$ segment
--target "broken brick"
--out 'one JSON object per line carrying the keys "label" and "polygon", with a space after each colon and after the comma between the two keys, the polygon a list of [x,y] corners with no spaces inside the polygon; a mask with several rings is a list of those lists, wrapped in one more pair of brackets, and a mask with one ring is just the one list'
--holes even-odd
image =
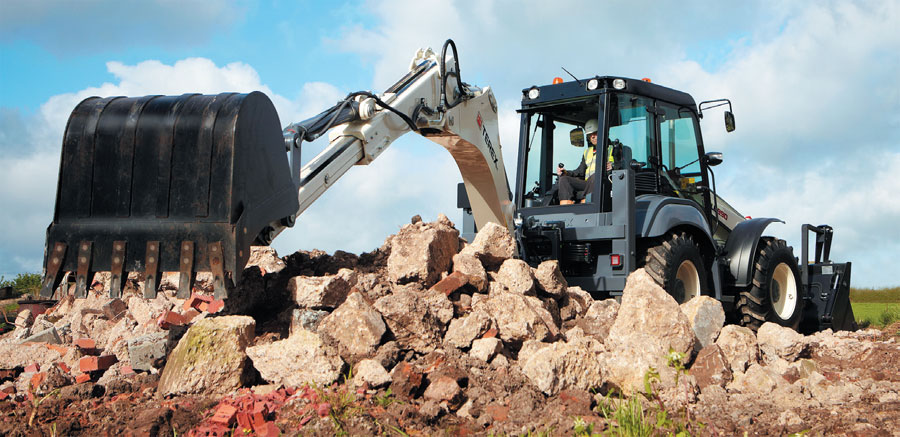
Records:
{"label": "broken brick", "polygon": [[40,365],[37,363],[33,363],[25,367],[24,372],[29,373],[36,373],[40,371]]}
{"label": "broken brick", "polygon": [[118,361],[115,355],[107,355],[103,356],[90,356],[82,357],[79,361],[79,369],[83,372],[87,372],[107,369]]}
{"label": "broken brick", "polygon": [[39,372],[34,374],[31,378],[31,385],[32,389],[37,388],[46,378],[46,373],[42,372]]}
{"label": "broken brick", "polygon": [[0,380],[4,380],[11,379],[15,378],[17,375],[15,369],[8,369],[4,370],[0,370]]}
{"label": "broken brick", "polygon": [[5,400],[8,396],[9,398],[9,394],[5,392],[0,391],[0,400]]}
{"label": "broken brick", "polygon": [[498,335],[498,331],[497,329],[492,327],[493,328],[488,329],[482,336],[481,338],[493,338],[497,336]]}
{"label": "broken brick", "polygon": [[184,302],[183,308],[186,312],[192,308],[196,309],[200,311],[205,311],[200,308],[201,303],[205,303],[207,304],[214,299],[208,296],[192,293],[191,297]]}
{"label": "broken brick", "polygon": [[82,374],[77,375],[75,379],[76,384],[87,382],[91,380],[91,376],[89,374],[85,373],[80,373]]}
{"label": "broken brick", "polygon": [[225,304],[223,300],[216,299],[208,303],[206,311],[210,313],[214,313],[218,312],[223,309]]}
{"label": "broken brick", "polygon": [[330,403],[322,403],[317,406],[316,410],[319,417],[327,417],[331,409],[331,407]]}
{"label": "broken brick", "polygon": [[484,411],[492,417],[495,422],[502,422],[507,420],[510,408],[507,406],[494,404],[485,406]]}
{"label": "broken brick", "polygon": [[434,285],[431,289],[442,293],[446,295],[449,295],[466,284],[468,283],[468,277],[460,271],[455,271]]}
{"label": "broken brick", "polygon": [[274,422],[268,421],[263,426],[254,428],[257,434],[264,437],[275,436],[279,436],[281,433],[280,429],[276,426]]}
{"label": "broken brick", "polygon": [[133,375],[136,373],[132,367],[133,366],[129,366],[125,365],[127,366],[122,366],[120,369],[120,374],[123,375]]}
{"label": "broken brick", "polygon": [[16,389],[14,385],[10,385],[0,389],[0,392],[3,392],[8,394],[12,394],[16,393]]}
{"label": "broken brick", "polygon": [[66,373],[70,372],[70,368],[69,367],[66,363],[62,362],[58,362],[56,363],[55,363],[57,367],[59,367],[62,371]]}
{"label": "broken brick", "polygon": [[180,314],[171,311],[167,311],[158,318],[157,321],[158,326],[164,329],[168,329],[173,326],[180,326],[185,324],[184,318]]}
{"label": "broken brick", "polygon": [[224,404],[220,404],[216,410],[213,416],[210,420],[213,422],[222,424],[226,426],[230,426],[234,420],[237,412],[236,408],[232,406]]}
{"label": "broken brick", "polygon": [[236,418],[238,425],[238,431],[244,433],[249,433],[253,429],[249,414],[244,412],[240,412],[236,414]]}
{"label": "broken brick", "polygon": [[75,341],[76,347],[80,349],[96,349],[96,344],[95,340],[88,338],[80,338]]}
{"label": "broken brick", "polygon": [[195,318],[200,314],[200,312],[193,308],[191,308],[183,313],[182,316],[186,324],[189,324]]}

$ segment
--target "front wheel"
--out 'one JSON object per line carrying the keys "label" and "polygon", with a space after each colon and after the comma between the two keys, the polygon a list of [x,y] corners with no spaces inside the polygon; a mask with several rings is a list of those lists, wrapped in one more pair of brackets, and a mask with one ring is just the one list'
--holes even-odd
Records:
{"label": "front wheel", "polygon": [[797,264],[791,248],[783,239],[764,238],[760,240],[755,259],[752,283],[749,289],[741,292],[737,307],[742,324],[756,331],[762,324],[768,321],[784,326],[798,329],[803,307],[802,289]]}
{"label": "front wheel", "polygon": [[660,244],[649,249],[645,259],[645,268],[650,275],[668,294],[672,295],[680,305],[702,294],[702,288],[707,285],[706,272],[703,263],[700,249],[689,234],[685,233],[673,234]]}

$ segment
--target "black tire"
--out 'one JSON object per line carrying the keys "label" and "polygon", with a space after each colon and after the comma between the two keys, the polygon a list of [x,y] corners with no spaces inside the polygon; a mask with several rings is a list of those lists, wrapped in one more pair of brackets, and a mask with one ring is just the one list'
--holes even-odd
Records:
{"label": "black tire", "polygon": [[798,266],[791,247],[783,240],[766,237],[760,240],[755,258],[752,282],[749,288],[741,292],[736,308],[741,324],[755,331],[765,322],[773,322],[797,330],[801,319],[804,301]]}
{"label": "black tire", "polygon": [[658,284],[680,304],[686,302],[692,298],[703,294],[703,290],[707,287],[707,273],[703,263],[700,249],[688,233],[674,233],[657,245],[648,249],[645,259],[645,270]]}

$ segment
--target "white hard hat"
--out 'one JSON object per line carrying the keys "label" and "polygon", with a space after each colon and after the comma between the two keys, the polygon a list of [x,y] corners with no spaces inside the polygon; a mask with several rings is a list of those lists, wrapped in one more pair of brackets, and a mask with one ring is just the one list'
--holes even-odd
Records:
{"label": "white hard hat", "polygon": [[586,136],[587,135],[589,135],[598,131],[598,123],[596,119],[591,119],[586,122],[584,126]]}

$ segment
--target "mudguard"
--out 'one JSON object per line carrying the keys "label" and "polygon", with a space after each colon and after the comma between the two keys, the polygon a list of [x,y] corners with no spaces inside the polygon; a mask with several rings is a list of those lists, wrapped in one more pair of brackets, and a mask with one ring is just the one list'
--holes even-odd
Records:
{"label": "mudguard", "polygon": [[640,237],[645,238],[657,237],[664,235],[672,229],[679,226],[690,226],[700,231],[707,239],[700,244],[708,244],[710,248],[715,247],[709,229],[709,225],[703,214],[694,202],[684,199],[655,195],[642,195],[635,199],[635,223]]}
{"label": "mudguard", "polygon": [[760,237],[769,224],[776,222],[785,223],[781,220],[776,218],[754,218],[739,223],[732,231],[726,243],[725,252],[730,272],[735,279],[734,287],[744,287],[749,286],[752,278],[753,261]]}

